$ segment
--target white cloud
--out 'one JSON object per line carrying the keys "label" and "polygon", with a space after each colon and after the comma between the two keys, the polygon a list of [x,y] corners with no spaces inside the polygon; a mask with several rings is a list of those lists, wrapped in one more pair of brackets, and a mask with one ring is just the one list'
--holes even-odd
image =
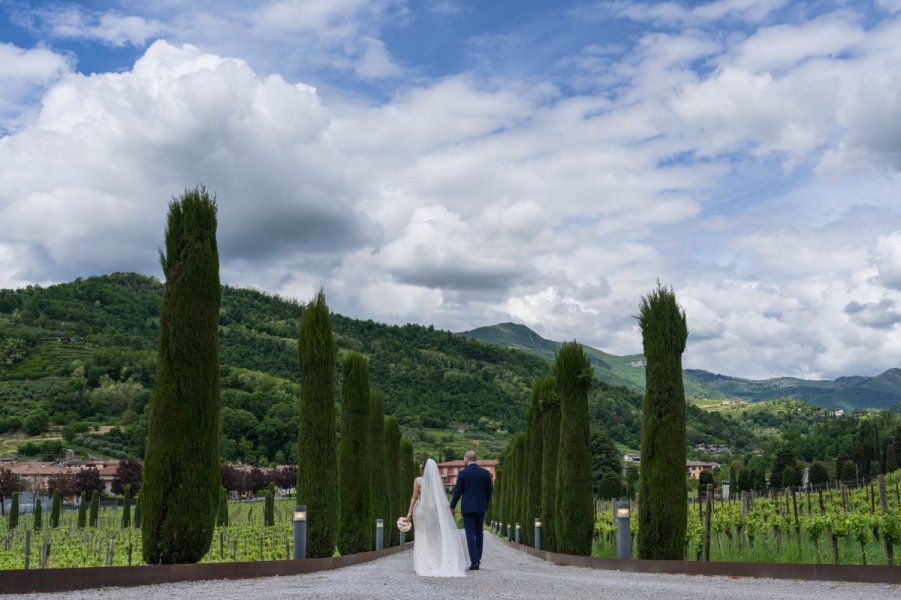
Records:
{"label": "white cloud", "polygon": [[901,231],[878,237],[876,248],[874,253],[875,257],[875,265],[878,271],[878,279],[879,283],[889,289],[901,291]]}
{"label": "white cloud", "polygon": [[[785,2],[666,3],[652,6],[653,22],[692,24],[679,31],[644,31],[636,43],[616,50],[587,47],[571,64],[584,58],[579,94],[538,74],[527,80],[460,73],[432,80],[395,77],[416,71],[395,61],[381,34],[387,23],[407,19],[403,2],[271,2],[256,11],[228,3],[216,12],[203,2],[168,19],[143,14],[166,24],[174,40],[195,40],[197,47],[155,42],[129,71],[85,76],[54,68],[32,78],[49,88],[38,112],[15,134],[0,139],[0,221],[9,226],[0,239],[0,285],[56,281],[114,270],[154,271],[167,199],[188,186],[204,183],[219,195],[223,279],[305,299],[323,286],[333,309],[352,316],[428,324],[459,330],[499,321],[520,320],[551,339],[576,339],[621,355],[641,352],[633,313],[658,279],[674,287],[690,321],[686,365],[742,376],[870,374],[897,364],[901,330],[893,321],[901,304],[901,182],[897,123],[901,123],[901,21],[888,19],[873,27],[852,12],[778,24],[774,18]],[[376,80],[388,99],[372,100],[329,87],[324,93],[277,72],[298,73],[313,65]],[[621,11],[649,9],[620,3]]]}
{"label": "white cloud", "polygon": [[876,5],[883,10],[890,13],[896,13],[901,12],[901,0],[876,0]]}
{"label": "white cloud", "polygon": [[44,48],[23,49],[11,44],[0,43],[0,136],[4,130],[15,130],[22,125],[23,115],[47,86],[58,79],[72,67],[72,59]]}
{"label": "white cloud", "polygon": [[134,46],[142,46],[150,39],[166,32],[169,28],[156,19],[148,19],[135,15],[126,15],[115,12],[103,12],[93,13],[80,7],[57,5],[49,8],[41,8],[30,14],[22,12],[18,13],[18,19],[31,23],[32,27],[46,30],[53,38],[66,39],[95,40],[113,47]]}
{"label": "white cloud", "polygon": [[442,205],[417,208],[411,217],[403,237],[389,243],[375,254],[374,259],[392,275],[405,282],[432,288],[466,289],[473,288],[507,287],[512,279],[521,273],[521,267],[516,259],[516,248],[477,236],[475,232],[456,214],[449,211]]}
{"label": "white cloud", "polygon": [[377,39],[367,37],[362,40],[363,47],[362,56],[360,61],[355,67],[356,74],[363,79],[382,79],[390,77],[395,77],[401,74],[403,70],[392,59],[383,42]]}
{"label": "white cloud", "polygon": [[290,260],[297,252],[353,247],[368,238],[369,221],[355,211],[356,185],[346,177],[341,157],[324,137],[330,120],[314,88],[289,84],[276,75],[261,79],[243,62],[205,54],[190,46],[179,48],[157,41],[128,73],[88,76],[69,74],[49,90],[33,125],[0,141],[0,218],[9,232],[4,237],[33,259],[15,267],[15,278],[21,281],[61,280],[97,272],[127,269],[154,271],[154,248],[159,244],[167,199],[200,182],[218,194],[220,209],[220,247],[228,270],[228,260]]}
{"label": "white cloud", "polygon": [[845,15],[832,15],[801,25],[779,25],[760,29],[741,46],[735,65],[753,72],[763,72],[780,70],[788,67],[797,68],[802,61],[817,57],[836,57],[848,52],[857,50],[866,40],[865,32]]}
{"label": "white cloud", "polygon": [[605,2],[600,5],[600,10],[604,13],[609,12],[616,15],[626,17],[635,21],[695,25],[733,18],[752,23],[760,22],[773,12],[785,6],[789,0],[720,0],[688,6],[680,2],[636,2],[629,0],[621,0],[614,2]]}

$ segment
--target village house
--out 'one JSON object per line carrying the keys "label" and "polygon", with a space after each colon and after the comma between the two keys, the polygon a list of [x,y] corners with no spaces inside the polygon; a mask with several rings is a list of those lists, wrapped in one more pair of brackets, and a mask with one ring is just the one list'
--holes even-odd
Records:
{"label": "village house", "polygon": [[686,462],[686,476],[695,479],[699,479],[700,473],[705,471],[709,472],[720,466],[719,463],[688,460]]}
{"label": "village house", "polygon": [[[438,464],[438,469],[443,481],[445,487],[449,488],[453,488],[456,483],[457,476],[464,467],[464,460],[455,460]],[[487,469],[490,473],[493,481],[496,476],[496,470],[499,460],[488,459],[486,460],[477,460],[477,464],[481,467]]]}

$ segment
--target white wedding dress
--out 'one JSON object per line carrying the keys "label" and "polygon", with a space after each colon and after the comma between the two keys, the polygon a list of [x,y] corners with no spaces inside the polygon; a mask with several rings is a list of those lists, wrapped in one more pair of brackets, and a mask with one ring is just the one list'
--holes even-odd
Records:
{"label": "white wedding dress", "polygon": [[428,459],[420,483],[420,495],[413,512],[415,535],[413,554],[414,569],[418,575],[434,577],[465,577],[468,563],[468,553],[464,540],[464,532],[457,529],[435,460]]}

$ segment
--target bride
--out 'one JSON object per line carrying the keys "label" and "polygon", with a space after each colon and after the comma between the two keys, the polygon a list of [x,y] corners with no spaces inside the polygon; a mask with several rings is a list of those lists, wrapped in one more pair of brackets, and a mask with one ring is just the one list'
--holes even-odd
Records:
{"label": "bride", "polygon": [[413,562],[416,573],[421,576],[442,577],[464,577],[468,560],[467,551],[461,534],[456,525],[436,463],[433,459],[428,459],[423,466],[422,475],[415,480],[407,521],[412,515],[416,533],[413,551]]}

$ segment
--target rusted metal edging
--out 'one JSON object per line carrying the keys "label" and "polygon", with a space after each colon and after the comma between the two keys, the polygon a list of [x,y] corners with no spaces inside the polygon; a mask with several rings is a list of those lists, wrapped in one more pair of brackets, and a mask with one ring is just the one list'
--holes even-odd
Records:
{"label": "rusted metal edging", "polygon": [[854,565],[775,563],[715,562],[677,560],[618,560],[561,554],[535,549],[529,546],[506,542],[516,549],[536,557],[559,565],[642,573],[764,578],[873,583],[901,584],[901,566],[873,565]]}
{"label": "rusted metal edging", "polygon": [[223,579],[227,580],[277,576],[286,576],[335,569],[371,561],[398,553],[412,547],[410,543],[405,546],[395,546],[380,550],[337,557],[246,562],[109,567],[57,568],[22,570],[0,570],[0,594],[47,593],[111,587],[129,587],[168,583]]}

